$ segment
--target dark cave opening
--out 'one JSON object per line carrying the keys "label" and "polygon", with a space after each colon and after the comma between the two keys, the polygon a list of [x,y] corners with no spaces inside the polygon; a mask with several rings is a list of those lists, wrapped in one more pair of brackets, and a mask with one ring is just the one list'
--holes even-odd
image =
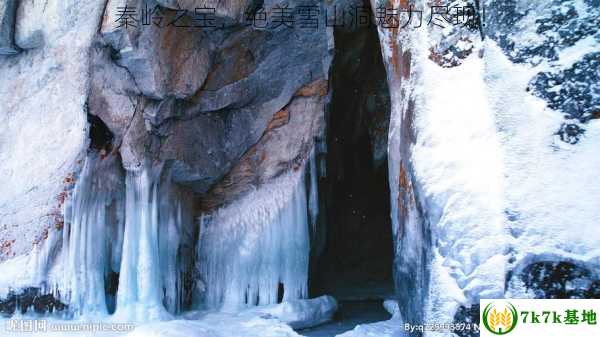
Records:
{"label": "dark cave opening", "polygon": [[390,214],[390,195],[388,181],[387,154],[387,142],[390,107],[390,97],[376,27],[362,27],[350,31],[341,29],[334,30],[336,48],[331,74],[332,95],[328,113],[326,176],[319,181],[319,189],[325,214],[320,218],[320,226],[325,227],[320,235],[323,242],[312,258],[310,280],[311,295],[331,294],[340,301],[379,300],[393,295],[393,245]]}
{"label": "dark cave opening", "polygon": [[112,144],[114,136],[106,124],[102,120],[100,117],[87,113],[88,122],[90,125],[89,130],[90,144],[90,148],[99,151],[104,150],[108,152],[112,150]]}

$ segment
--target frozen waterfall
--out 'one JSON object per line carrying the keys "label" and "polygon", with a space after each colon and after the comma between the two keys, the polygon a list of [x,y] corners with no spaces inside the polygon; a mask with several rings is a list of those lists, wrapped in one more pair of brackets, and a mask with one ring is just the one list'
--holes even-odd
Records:
{"label": "frozen waterfall", "polygon": [[159,172],[152,173],[149,169],[145,168],[139,171],[126,173],[126,216],[122,258],[117,299],[116,317],[144,321],[168,318],[181,311],[184,300],[184,288],[182,280],[187,268],[193,265],[180,254],[184,246],[191,246],[192,236],[189,231],[193,223],[186,200],[176,186],[170,183],[169,177],[161,179]]}
{"label": "frozen waterfall", "polygon": [[305,177],[301,170],[281,177],[246,196],[242,199],[210,215],[201,217],[199,246],[198,251],[200,274],[205,283],[204,304],[210,308],[219,308],[225,311],[235,311],[246,306],[278,303],[280,283],[283,287],[283,300],[307,298],[307,287],[309,252],[309,223]]}
{"label": "frozen waterfall", "polygon": [[63,260],[64,274],[62,287],[65,291],[66,301],[69,305],[72,313],[76,315],[88,314],[107,314],[107,309],[105,291],[105,278],[111,270],[118,270],[111,261],[120,259],[119,253],[111,256],[111,252],[119,252],[121,244],[120,236],[112,234],[122,231],[122,202],[119,198],[121,193],[119,181],[121,173],[112,157],[102,159],[99,155],[92,153],[87,158],[74,191],[71,203],[65,208],[65,225],[63,231]]}
{"label": "frozen waterfall", "polygon": [[165,318],[167,313],[162,303],[162,283],[160,272],[159,253],[158,224],[158,186],[152,180],[148,171],[144,169],[138,172],[128,172],[126,180],[126,213],[125,230],[117,299],[117,307],[116,316],[135,320],[158,319]]}
{"label": "frozen waterfall", "polygon": [[[105,315],[113,311],[112,299],[107,292],[108,285],[106,281],[110,273],[118,273],[118,288],[116,296],[116,317],[129,320],[142,321],[167,318],[181,310],[184,300],[183,276],[192,266],[191,258],[182,257],[182,245],[193,248],[193,220],[182,192],[167,179],[161,179],[160,171],[152,173],[147,169],[123,173],[112,156],[102,157],[95,153],[90,153],[79,176],[72,196],[66,204],[61,257],[57,262],[62,268],[62,274],[41,276],[36,283],[42,284],[49,280],[54,284],[53,294],[69,306],[69,311],[76,316]],[[50,265],[51,259],[49,248],[36,255],[36,259]],[[53,268],[46,266],[47,271]]]}
{"label": "frozen waterfall", "polygon": [[37,270],[23,286],[38,287],[43,294],[51,293],[55,299],[68,306],[67,317],[100,317],[112,314],[114,320],[139,322],[168,319],[195,304],[208,308],[234,312],[249,306],[274,304],[279,302],[306,298],[310,248],[310,229],[316,220],[318,205],[316,181],[318,174],[314,157],[299,169],[282,175],[222,209],[201,217],[199,227],[193,216],[193,198],[191,193],[172,183],[168,168],[152,170],[145,165],[140,170],[124,172],[118,163],[118,157],[89,152],[71,195],[64,206],[64,228],[50,231],[45,244],[36,249],[32,258]]}

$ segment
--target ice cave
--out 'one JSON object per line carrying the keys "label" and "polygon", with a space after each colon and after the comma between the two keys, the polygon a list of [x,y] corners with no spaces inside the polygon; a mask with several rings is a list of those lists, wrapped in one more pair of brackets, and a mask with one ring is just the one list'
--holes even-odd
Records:
{"label": "ice cave", "polygon": [[[513,336],[549,335],[523,320],[515,328],[507,310],[488,317],[486,301],[503,301],[572,300],[600,313],[600,197],[598,145],[600,141],[600,3],[596,0],[549,1],[495,0],[404,1],[400,0],[263,1],[121,0],[1,0],[0,11],[0,336],[205,337],[466,337],[499,335],[514,330]],[[583,327],[569,335],[595,336]]]}

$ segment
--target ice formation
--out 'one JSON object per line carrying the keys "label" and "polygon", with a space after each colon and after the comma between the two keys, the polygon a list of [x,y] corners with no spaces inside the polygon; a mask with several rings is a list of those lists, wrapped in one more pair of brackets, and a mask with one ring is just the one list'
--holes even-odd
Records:
{"label": "ice formation", "polygon": [[316,148],[311,153],[309,164],[309,176],[310,182],[309,193],[308,206],[310,217],[310,222],[312,230],[313,235],[315,235],[318,218],[319,211],[318,188],[318,176],[317,163]]}
{"label": "ice formation", "polygon": [[[122,221],[122,201],[119,180],[121,175],[112,157],[102,159],[97,154],[91,153],[86,160],[73,194],[72,200],[65,209],[65,220],[63,232],[62,252],[64,275],[64,284],[59,285],[65,293],[65,302],[69,304],[72,314],[107,314],[107,309],[105,291],[105,278],[110,271],[118,271],[118,263],[120,259]],[[50,265],[45,260],[44,265]]]}
{"label": "ice formation", "polygon": [[[209,308],[222,308],[226,311],[237,311],[245,306],[275,304],[279,302],[306,298],[310,244],[309,231],[312,219],[316,221],[318,206],[316,187],[316,165],[311,165],[278,178],[231,205],[212,214],[203,216],[199,235],[190,212],[191,206],[185,193],[170,182],[168,172],[143,167],[136,171],[123,172],[115,158],[90,153],[64,210],[65,222],[63,231],[50,231],[46,242],[35,249],[29,259],[30,271],[24,274],[21,281],[0,282],[25,287],[40,287],[43,293],[52,293],[55,298],[68,305],[70,317],[99,317],[114,313],[114,319],[140,322],[170,318],[181,311],[190,294],[184,285],[184,278],[192,275],[194,248],[197,240],[198,267],[206,289],[202,302]],[[116,275],[119,279],[116,294],[107,290],[116,286],[107,281]],[[306,186],[305,171],[310,172],[313,182]]]}
{"label": "ice formation", "polygon": [[[42,294],[52,294],[54,298],[68,305],[68,316],[81,317],[104,316],[115,311],[115,318],[137,321],[144,321],[167,318],[181,311],[185,300],[183,279],[187,272],[191,275],[194,240],[194,223],[188,200],[184,192],[171,183],[167,171],[143,169],[124,173],[113,156],[101,156],[91,151],[87,157],[72,194],[64,206],[64,229],[60,230],[50,229],[44,244],[36,246],[26,261],[14,260],[21,264],[27,262],[27,269],[17,273],[18,266],[7,265],[19,279],[0,280],[4,292],[10,291],[10,287],[39,288]],[[118,274],[118,289],[116,295],[107,290],[116,286],[106,281]]]}
{"label": "ice formation", "polygon": [[133,318],[137,320],[152,319],[160,319],[167,315],[162,303],[162,285],[159,256],[159,242],[158,235],[159,225],[158,210],[159,206],[158,191],[158,186],[153,182],[148,171],[144,169],[138,172],[128,172],[126,180],[126,215],[124,239],[119,281],[119,287],[117,295],[117,317]]}
{"label": "ice formation", "polygon": [[[192,267],[191,258],[185,259],[186,255],[181,253],[186,242],[190,242],[193,238],[193,235],[189,235],[186,231],[192,229],[193,219],[189,213],[188,206],[175,188],[167,182],[162,187],[159,199],[161,199],[159,217],[159,244],[160,266],[162,273],[162,280],[165,291],[164,303],[169,312],[174,313],[181,312],[184,301],[184,291],[183,278],[187,267]],[[190,250],[190,255],[194,252]]]}
{"label": "ice formation", "polygon": [[204,304],[210,308],[220,308],[225,311],[235,311],[246,306],[273,304],[278,302],[280,283],[284,288],[283,301],[305,298],[307,294],[308,265],[310,244],[309,243],[307,200],[304,174],[300,170],[283,176],[257,190],[231,205],[201,218],[198,254],[201,277],[205,283]]}
{"label": "ice formation", "polygon": [[183,276],[191,263],[186,263],[179,253],[190,235],[186,235],[192,221],[180,191],[170,183],[168,177],[160,180],[160,172],[151,173],[149,169],[144,168],[134,172],[128,172],[126,178],[125,223],[116,312],[117,317],[143,321],[168,318],[182,309],[184,298]]}

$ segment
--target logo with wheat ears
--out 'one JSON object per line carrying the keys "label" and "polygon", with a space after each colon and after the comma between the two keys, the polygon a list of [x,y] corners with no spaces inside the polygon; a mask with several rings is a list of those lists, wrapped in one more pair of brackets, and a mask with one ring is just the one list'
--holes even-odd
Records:
{"label": "logo with wheat ears", "polygon": [[509,302],[499,303],[492,302],[486,306],[483,312],[483,323],[486,329],[492,333],[498,335],[504,335],[513,331],[517,324],[518,320],[516,308]]}

